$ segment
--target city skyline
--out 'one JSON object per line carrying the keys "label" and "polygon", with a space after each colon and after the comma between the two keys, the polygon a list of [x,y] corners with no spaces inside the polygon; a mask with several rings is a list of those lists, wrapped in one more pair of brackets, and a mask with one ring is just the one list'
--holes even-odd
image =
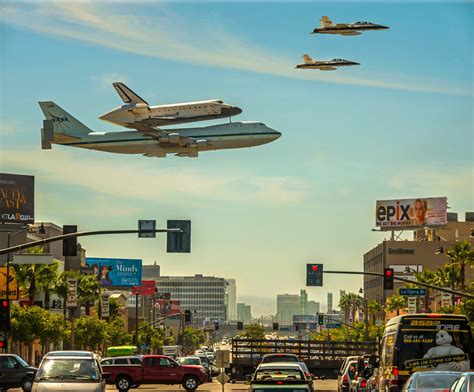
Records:
{"label": "city skyline", "polygon": [[[191,219],[193,227],[192,251],[189,255],[167,254],[164,235],[152,240],[130,235],[80,239],[89,257],[140,258],[145,265],[158,261],[163,275],[206,275],[237,279],[237,301],[252,304],[252,314],[272,314],[256,310],[272,307],[278,293],[299,293],[305,286],[305,264],[316,261],[340,270],[363,270],[363,255],[390,234],[374,233],[376,200],[418,197],[447,196],[451,212],[474,211],[472,108],[472,5],[468,3],[362,3],[297,3],[256,3],[119,3],[20,3],[2,3],[0,17],[2,41],[0,84],[0,164],[3,172],[36,176],[36,221],[78,225],[79,230],[136,229],[138,219],[156,219],[158,228],[165,227],[168,219]],[[259,120],[283,134],[280,139],[268,145],[244,150],[208,152],[196,159],[156,159],[58,147],[41,151],[39,135],[43,117],[37,101],[52,100],[96,131],[124,130],[99,120],[100,115],[121,104],[111,83],[122,80],[154,105],[218,98],[244,109],[233,121]],[[309,35],[324,14],[336,21],[367,20],[389,26],[390,30],[366,33],[352,38]],[[329,290],[335,294],[334,305],[338,304],[336,285],[356,294],[363,285],[361,277],[324,275],[324,286],[308,288],[308,296],[324,304]],[[305,52],[316,58],[351,58],[362,65],[325,73],[293,69]]]}

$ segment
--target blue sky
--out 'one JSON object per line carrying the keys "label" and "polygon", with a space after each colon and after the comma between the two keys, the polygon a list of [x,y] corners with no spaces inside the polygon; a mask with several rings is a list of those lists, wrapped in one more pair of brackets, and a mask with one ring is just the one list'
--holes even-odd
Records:
{"label": "blue sky", "polygon": [[[163,240],[139,240],[133,237],[82,238],[88,256],[142,258],[145,263],[159,262],[165,275],[205,273],[237,279],[238,298],[254,301],[254,314],[273,314],[276,293],[297,293],[304,285],[304,264],[315,260],[337,269],[361,270],[363,254],[383,239],[384,235],[372,232],[376,199],[446,196],[452,212],[473,211],[473,88],[472,3],[174,3],[0,2],[0,166],[6,172],[36,175],[36,218],[58,224],[78,224],[79,229],[134,228],[138,219],[156,219],[162,227],[168,219],[193,219],[193,252],[189,255],[166,255]],[[124,156],[56,146],[47,152],[40,149],[39,129],[43,118],[36,101],[53,100],[94,130],[122,130],[97,118],[121,103],[111,83],[121,80],[152,104],[219,98],[244,109],[238,120],[259,120],[284,134],[278,141],[258,148],[204,153],[197,159],[153,159],[140,156]],[[390,31],[369,32],[353,37],[309,35],[323,14],[338,22],[365,20],[390,26]],[[305,52],[317,59],[343,58],[360,62],[361,66],[329,72],[293,69]],[[342,289],[357,291],[362,279],[325,276],[325,288],[309,288],[309,297],[324,303],[327,292]]]}

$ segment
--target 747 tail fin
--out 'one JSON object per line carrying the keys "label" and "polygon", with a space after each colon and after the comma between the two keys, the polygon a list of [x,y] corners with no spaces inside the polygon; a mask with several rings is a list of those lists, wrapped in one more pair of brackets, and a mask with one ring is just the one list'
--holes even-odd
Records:
{"label": "747 tail fin", "polygon": [[93,131],[56,104],[51,101],[47,101],[43,102],[39,102],[40,107],[43,112],[46,119],[48,120],[52,120],[53,124],[53,129],[54,135],[59,135],[70,136],[76,138],[80,138],[87,135]]}

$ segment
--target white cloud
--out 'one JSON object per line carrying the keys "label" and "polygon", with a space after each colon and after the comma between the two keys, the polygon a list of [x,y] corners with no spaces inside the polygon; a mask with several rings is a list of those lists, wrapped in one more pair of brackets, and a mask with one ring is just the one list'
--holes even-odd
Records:
{"label": "white cloud", "polygon": [[119,160],[111,155],[109,159],[103,159],[105,153],[98,153],[102,158],[90,157],[83,159],[82,152],[58,151],[32,151],[27,154],[23,151],[8,150],[2,153],[2,166],[8,169],[34,170],[36,176],[51,184],[58,185],[76,186],[91,191],[95,194],[112,196],[118,199],[138,200],[152,202],[163,199],[166,203],[175,204],[186,203],[189,198],[194,200],[221,201],[264,206],[291,204],[299,202],[310,196],[309,184],[303,180],[284,177],[257,177],[245,172],[231,172],[217,168],[202,171],[195,167],[177,168],[160,168],[158,160],[139,156],[135,163],[126,159]]}
{"label": "white cloud", "polygon": [[387,76],[379,79],[318,73],[307,73],[294,69],[294,61],[281,56],[231,35],[218,25],[206,26],[201,23],[185,19],[166,8],[155,3],[155,13],[151,16],[131,15],[120,8],[109,4],[56,2],[44,4],[40,3],[29,5],[29,9],[17,4],[4,5],[0,19],[7,23],[19,26],[39,33],[59,36],[141,55],[190,63],[242,70],[273,75],[282,77],[317,81],[329,83],[344,84],[408,91],[461,95],[472,95],[472,91],[461,86],[449,86],[444,83],[436,84],[420,84],[412,81],[398,80]]}

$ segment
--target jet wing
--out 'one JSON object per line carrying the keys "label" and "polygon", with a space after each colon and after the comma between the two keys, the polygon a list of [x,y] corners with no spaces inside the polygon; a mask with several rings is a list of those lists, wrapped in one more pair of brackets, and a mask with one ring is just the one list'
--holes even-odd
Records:
{"label": "jet wing", "polygon": [[194,140],[190,138],[183,136],[178,133],[164,130],[158,128],[154,128],[150,126],[140,123],[134,123],[133,126],[137,131],[159,141],[160,143],[164,143],[177,144],[181,146],[185,146]]}

